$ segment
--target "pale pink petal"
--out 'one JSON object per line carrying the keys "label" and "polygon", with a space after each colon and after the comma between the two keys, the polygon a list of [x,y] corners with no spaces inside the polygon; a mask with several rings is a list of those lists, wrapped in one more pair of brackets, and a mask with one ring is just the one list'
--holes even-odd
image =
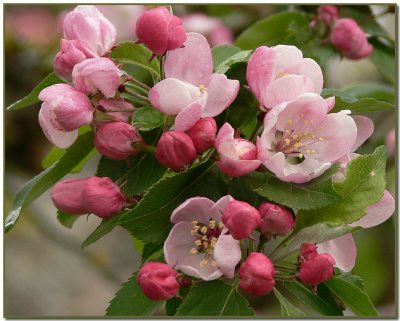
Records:
{"label": "pale pink petal", "polygon": [[175,115],[179,113],[187,106],[200,98],[202,94],[198,88],[188,83],[179,80],[174,78],[168,78],[158,83],[150,90],[149,95],[149,99],[152,105],[161,112],[170,115]]}
{"label": "pale pink petal", "polygon": [[273,80],[275,59],[276,55],[274,49],[264,46],[257,48],[251,56],[248,63],[246,76],[248,84],[251,90],[258,100],[262,102],[263,94],[267,88]]}
{"label": "pale pink petal", "polygon": [[40,125],[45,135],[51,143],[60,148],[66,148],[72,145],[78,136],[78,130],[67,132],[61,131],[55,128],[54,127],[51,120],[51,112],[49,104],[43,103],[38,116]]}
{"label": "pale pink petal", "polygon": [[215,117],[221,113],[234,101],[237,96],[240,86],[239,80],[233,80],[227,79],[226,75],[220,74],[213,74],[210,78],[206,88],[208,94],[208,98],[207,103],[201,117]]}
{"label": "pale pink petal", "polygon": [[217,210],[211,210],[214,204],[214,202],[207,198],[203,197],[194,197],[188,199],[174,210],[171,216],[171,222],[175,224],[175,223],[183,221],[189,221],[187,222],[196,221],[201,222],[204,224],[208,225],[211,212],[217,212]]}
{"label": "pale pink petal", "polygon": [[230,235],[220,235],[217,242],[214,250],[214,254],[215,260],[217,264],[218,269],[223,272],[223,274],[229,278],[232,278],[234,275],[236,265],[240,262],[241,256],[240,241],[236,240]]}
{"label": "pale pink petal", "polygon": [[185,107],[177,116],[175,120],[175,130],[180,131],[185,131],[189,129],[195,125],[198,120],[202,117],[202,113],[204,109],[205,104],[207,101],[207,92],[201,98]]}
{"label": "pale pink petal", "polygon": [[297,75],[291,74],[277,79],[268,86],[264,92],[262,100],[263,103],[266,108],[272,108],[277,105],[283,102],[287,102],[295,99],[302,94],[314,91],[314,86],[310,78],[301,75]]}
{"label": "pale pink petal", "polygon": [[51,101],[59,98],[66,93],[71,92],[76,92],[75,88],[67,84],[56,84],[48,87],[47,87],[40,92],[38,98],[42,101],[51,102]]}
{"label": "pale pink petal", "polygon": [[234,130],[230,124],[229,123],[225,123],[220,129],[218,132],[215,143],[215,147],[218,148],[219,148],[220,145],[225,143],[228,142],[233,142],[234,140]]}
{"label": "pale pink petal", "polygon": [[335,105],[336,100],[335,96],[331,96],[333,97],[329,97],[326,99],[325,100],[328,106],[328,113]]}
{"label": "pale pink petal", "polygon": [[274,49],[276,55],[275,66],[275,77],[280,73],[296,73],[300,64],[301,64],[303,58],[303,54],[298,48],[294,46],[284,45],[278,45],[272,48]]}
{"label": "pale pink petal", "polygon": [[348,225],[355,227],[359,226],[365,228],[369,228],[380,224],[384,222],[391,217],[395,210],[395,201],[392,195],[386,190],[385,190],[383,195],[379,202],[375,204],[369,206],[365,215],[360,220]]}
{"label": "pale pink petal", "polygon": [[309,77],[312,81],[314,85],[314,89],[313,92],[320,94],[322,90],[323,86],[323,74],[321,69],[319,65],[312,59],[308,58],[304,58],[301,63],[297,72],[299,75],[303,75]]}
{"label": "pale pink petal", "polygon": [[227,195],[221,198],[215,203],[211,209],[214,211],[215,209],[219,210],[217,211],[218,215],[211,218],[215,219],[217,221],[221,221],[223,212],[226,207],[230,201],[234,200],[233,196]]}
{"label": "pale pink petal", "polygon": [[261,165],[261,161],[257,160],[236,160],[220,155],[220,160],[216,161],[217,165],[223,172],[232,177],[238,177],[243,176],[255,170]]}
{"label": "pale pink petal", "polygon": [[317,252],[320,254],[324,253],[328,253],[332,255],[336,262],[335,266],[336,266],[345,272],[348,272],[352,270],[355,264],[356,257],[357,251],[355,243],[351,233],[335,239],[327,241],[317,245]]}
{"label": "pale pink petal", "polygon": [[208,264],[205,266],[200,266],[200,262],[205,258],[205,254],[194,254],[196,255],[190,254],[192,255],[187,256],[181,261],[179,263],[176,267],[186,274],[195,277],[208,281],[214,280],[222,276],[223,272],[216,267],[211,266],[211,263],[214,257],[212,256],[208,258]]}
{"label": "pale pink petal", "polygon": [[353,152],[357,150],[373,133],[374,131],[374,125],[371,119],[365,116],[362,116],[358,115],[356,116],[352,116],[353,119],[357,127],[357,136],[353,146],[352,145],[351,151]]}
{"label": "pale pink petal", "polygon": [[165,63],[165,78],[176,78],[190,83],[196,86],[205,85],[213,70],[213,64],[210,46],[209,45],[205,37],[197,33],[187,33],[187,38],[183,48],[176,49],[168,53]]}

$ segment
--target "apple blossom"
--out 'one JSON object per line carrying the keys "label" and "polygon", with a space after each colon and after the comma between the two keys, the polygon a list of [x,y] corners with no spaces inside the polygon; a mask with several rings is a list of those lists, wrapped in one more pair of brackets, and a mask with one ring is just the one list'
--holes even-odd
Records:
{"label": "apple blossom", "polygon": [[100,111],[104,112],[109,120],[105,121],[96,121],[94,122],[97,128],[99,128],[106,124],[110,122],[116,122],[114,121],[129,123],[129,120],[135,110],[134,106],[130,103],[122,99],[101,99],[96,106]]}
{"label": "apple blossom", "polygon": [[211,117],[215,117],[224,111],[233,101],[236,97],[239,90],[239,80],[230,80],[223,74],[213,74],[213,64],[211,50],[209,45],[205,37],[197,33],[187,33],[187,39],[184,44],[184,48],[177,49],[168,53],[165,63],[165,79],[155,85],[149,92],[149,98],[153,106],[161,112],[168,115],[177,115],[175,122],[175,129],[179,131],[185,131],[192,127],[200,118]]}
{"label": "apple blossom", "polygon": [[216,139],[217,125],[213,117],[207,117],[199,120],[195,123],[195,125],[187,130],[186,133],[192,140],[197,152],[197,153],[201,154],[208,149],[214,147],[215,141]]}
{"label": "apple blossom", "polygon": [[289,210],[284,207],[280,205],[267,202],[263,202],[258,208],[261,218],[260,228],[262,233],[267,236],[268,239],[270,239],[274,236],[284,236],[288,234],[294,227],[295,221],[292,214]]}
{"label": "apple blossom", "polygon": [[323,282],[332,277],[334,270],[335,260],[331,255],[327,253],[323,253],[311,257],[311,258],[300,263],[300,269],[298,274],[298,278],[304,283],[315,287],[317,285]]}
{"label": "apple blossom", "polygon": [[261,165],[261,161],[257,159],[257,147],[251,142],[247,140],[239,138],[234,138],[234,131],[229,123],[225,123],[219,131],[216,139],[215,146],[219,155],[219,159],[216,163],[221,170],[228,175],[233,177],[237,177],[245,175],[255,170]]}
{"label": "apple blossom", "polygon": [[88,213],[87,209],[83,204],[82,197],[82,193],[88,179],[89,178],[83,178],[81,179],[65,179],[60,181],[55,185],[51,191],[51,198],[56,208],[65,213],[70,214],[83,214]]}
{"label": "apple blossom", "polygon": [[228,204],[233,198],[229,195],[223,197],[215,203],[209,199],[204,197],[194,197],[187,200],[175,209],[171,216],[171,221],[174,225],[169,234],[164,244],[164,253],[166,262],[170,265],[188,275],[208,281],[216,279],[223,275],[229,278],[233,278],[235,269],[241,258],[240,242],[234,239],[222,222],[222,213]]}
{"label": "apple blossom", "polygon": [[339,15],[339,10],[337,6],[331,5],[323,5],[318,7],[318,19],[324,22],[325,24],[330,25],[336,21],[338,19]]}

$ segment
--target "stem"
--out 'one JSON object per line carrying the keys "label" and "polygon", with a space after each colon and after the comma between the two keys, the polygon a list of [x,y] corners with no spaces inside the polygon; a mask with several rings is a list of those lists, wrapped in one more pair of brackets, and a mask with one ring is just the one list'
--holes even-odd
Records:
{"label": "stem", "polygon": [[259,239],[259,243],[257,247],[257,252],[261,252],[262,251],[265,244],[268,240],[264,234],[261,234]]}
{"label": "stem", "polygon": [[248,243],[249,241],[248,252],[248,256],[252,251],[253,253],[254,243],[253,239],[249,238]]}
{"label": "stem", "polygon": [[135,84],[129,83],[125,83],[125,86],[139,93],[142,93],[146,95],[147,96],[148,94],[148,90],[141,87]]}
{"label": "stem", "polygon": [[243,241],[240,241],[240,246],[242,254],[242,259],[245,259],[245,252],[244,248]]}
{"label": "stem", "polygon": [[136,92],[129,90],[127,89],[129,88],[125,88],[125,91],[134,97],[135,97],[144,101],[145,102],[150,102],[148,98]]}
{"label": "stem", "polygon": [[133,78],[131,79],[130,80],[130,81],[141,87],[147,91],[149,91],[151,88],[147,85],[134,78]]}
{"label": "stem", "polygon": [[160,66],[160,74],[161,80],[165,79],[164,72],[165,56],[163,55],[164,56],[160,56],[160,62],[159,60]]}

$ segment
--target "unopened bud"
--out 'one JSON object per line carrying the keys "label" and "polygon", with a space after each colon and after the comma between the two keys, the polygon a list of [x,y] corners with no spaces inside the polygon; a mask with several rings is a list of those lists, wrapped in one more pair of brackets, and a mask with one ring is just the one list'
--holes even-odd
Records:
{"label": "unopened bud", "polygon": [[203,118],[196,122],[196,124],[185,132],[191,138],[196,149],[197,153],[201,154],[208,149],[214,147],[216,137],[217,127],[215,120],[211,117],[206,117],[208,118]]}
{"label": "unopened bud", "polygon": [[70,214],[84,214],[88,212],[82,201],[82,193],[88,179],[87,177],[82,179],[65,179],[57,183],[53,188],[51,192],[51,198],[56,208],[65,213]]}
{"label": "unopened bud", "polygon": [[286,235],[293,229],[295,222],[292,214],[289,210],[282,206],[268,202],[265,202],[260,205],[258,209],[261,217],[261,222],[260,227],[262,232],[268,237],[277,236],[275,235],[284,236]]}
{"label": "unopened bud", "polygon": [[334,270],[335,260],[331,255],[327,253],[319,254],[301,263],[300,270],[298,274],[298,278],[304,283],[308,285],[315,286],[323,282],[332,277]]}

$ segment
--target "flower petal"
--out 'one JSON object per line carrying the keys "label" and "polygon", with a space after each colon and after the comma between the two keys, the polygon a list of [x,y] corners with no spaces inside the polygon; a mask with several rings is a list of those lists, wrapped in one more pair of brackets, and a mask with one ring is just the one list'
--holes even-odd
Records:
{"label": "flower petal", "polygon": [[355,243],[351,233],[349,233],[338,238],[331,240],[327,241],[317,245],[317,252],[321,254],[322,253],[328,253],[332,255],[336,262],[335,266],[336,266],[345,272],[348,272],[352,270],[355,264],[356,257],[357,251]]}
{"label": "flower petal", "polygon": [[69,92],[76,92],[75,88],[67,84],[57,84],[47,87],[40,92],[38,98],[42,101],[51,102],[51,101],[59,98],[63,95]]}
{"label": "flower petal", "polygon": [[210,46],[209,45],[205,37],[197,33],[187,33],[187,39],[184,44],[183,48],[176,49],[168,53],[165,63],[165,78],[175,78],[192,84],[196,86],[205,85],[213,70],[213,64]]}
{"label": "flower petal", "polygon": [[218,269],[223,272],[223,274],[229,278],[232,278],[234,275],[236,265],[240,262],[241,256],[240,241],[236,240],[230,235],[220,235],[214,249],[214,256],[217,263]]}
{"label": "flower petal", "polygon": [[298,72],[299,75],[303,75],[308,77],[312,80],[314,87],[313,93],[314,92],[320,94],[322,90],[323,86],[323,74],[321,69],[319,65],[312,59],[308,58],[304,58],[301,63],[299,67]]}
{"label": "flower petal", "polygon": [[193,102],[183,109],[177,116],[175,120],[175,129],[178,131],[185,131],[189,129],[195,125],[198,120],[202,117],[202,113],[206,102],[207,102],[207,92],[201,98],[194,102]]}
{"label": "flower petal", "polygon": [[287,73],[296,73],[297,70],[303,59],[303,55],[301,51],[297,47],[288,45],[278,45],[273,48],[276,54],[275,69],[275,74],[274,79],[279,72]]}
{"label": "flower petal", "polygon": [[357,136],[353,146],[352,145],[351,151],[353,152],[357,150],[373,133],[374,131],[374,125],[371,119],[365,116],[361,116],[357,115],[352,117],[355,122],[357,129]]}
{"label": "flower petal", "polygon": [[215,203],[211,209],[213,210],[213,214],[215,209],[219,210],[216,212],[219,214],[213,217],[212,218],[218,221],[221,221],[223,212],[230,201],[234,200],[234,198],[230,195],[226,195],[221,198]]}
{"label": "flower petal", "polygon": [[331,96],[333,97],[329,97],[325,99],[326,102],[328,106],[328,113],[335,105],[336,100],[335,96]]}
{"label": "flower petal", "polygon": [[185,221],[189,222],[194,221],[202,222],[204,224],[208,225],[210,216],[210,212],[216,212],[216,210],[210,211],[214,204],[214,202],[209,199],[205,197],[194,197],[188,199],[174,210],[171,216],[171,222],[175,224],[178,222]]}
{"label": "flower petal", "polygon": [[200,262],[205,258],[204,254],[194,254],[196,255],[191,255],[184,258],[184,259],[175,267],[188,275],[202,279],[208,281],[214,280],[222,276],[223,272],[216,267],[211,266],[211,261],[213,260],[213,256],[208,257],[208,264],[204,266],[200,266]]}

